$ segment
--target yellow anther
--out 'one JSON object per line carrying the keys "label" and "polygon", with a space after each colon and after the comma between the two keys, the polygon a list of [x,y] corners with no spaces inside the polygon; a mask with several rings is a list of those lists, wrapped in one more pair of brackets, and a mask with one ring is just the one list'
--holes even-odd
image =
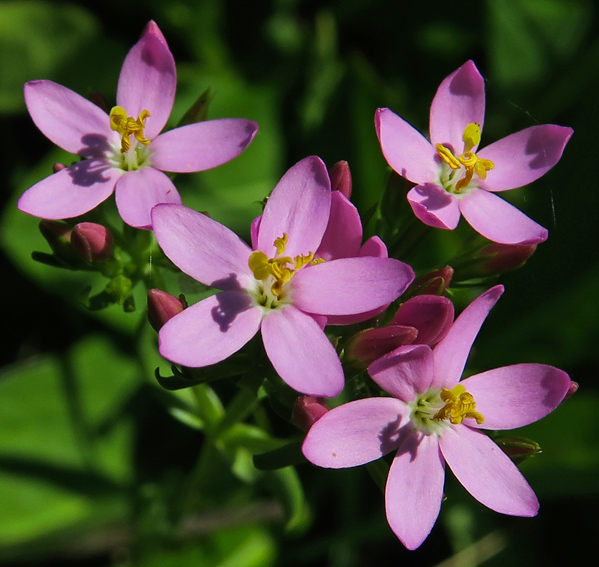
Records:
{"label": "yellow anther", "polygon": [[276,298],[279,298],[283,290],[283,286],[292,279],[296,271],[308,265],[325,261],[321,259],[314,260],[314,253],[310,252],[304,255],[298,255],[294,258],[287,256],[282,256],[285,250],[288,240],[288,235],[284,233],[281,237],[275,239],[274,244],[278,254],[273,258],[268,258],[266,254],[260,251],[254,251],[250,256],[248,262],[249,267],[257,280],[261,280],[264,284]]}
{"label": "yellow anther", "polygon": [[437,153],[441,158],[444,161],[453,169],[458,169],[462,166],[460,162],[453,154],[448,148],[441,144],[436,144]]}
{"label": "yellow anther", "polygon": [[481,413],[475,411],[476,405],[472,394],[468,393],[463,385],[459,384],[450,390],[446,388],[441,389],[440,396],[445,404],[435,415],[433,419],[438,420],[448,420],[453,424],[460,424],[466,418],[470,418],[474,419],[480,424],[485,420]]}
{"label": "yellow anther", "polygon": [[288,236],[285,232],[280,238],[275,239],[274,246],[276,247],[277,251],[277,255],[279,256],[283,254],[288,241]]}
{"label": "yellow anther", "polygon": [[472,148],[480,144],[481,136],[481,130],[479,125],[475,123],[471,123],[466,126],[463,134],[464,148],[464,153],[468,153],[471,152]]}
{"label": "yellow anther", "polygon": [[146,138],[145,139],[143,130],[145,126],[145,121],[150,115],[149,110],[143,110],[137,119],[128,116],[125,110],[119,106],[115,106],[110,113],[110,125],[111,129],[121,134],[121,152],[124,153],[128,151],[131,146],[129,138],[132,134],[138,142],[144,145],[149,145],[152,141]]}

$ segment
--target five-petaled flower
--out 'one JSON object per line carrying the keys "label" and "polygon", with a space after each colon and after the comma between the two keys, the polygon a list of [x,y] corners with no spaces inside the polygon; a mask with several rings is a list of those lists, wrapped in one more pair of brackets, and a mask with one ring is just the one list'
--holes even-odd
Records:
{"label": "five-petaled flower", "polygon": [[387,108],[378,108],[375,117],[375,125],[383,153],[388,163],[396,172],[417,185],[408,194],[408,199],[417,217],[424,223],[437,228],[456,229],[461,213],[475,230],[492,241],[507,244],[534,244],[546,240],[548,231],[493,193],[523,186],[541,177],[558,162],[572,133],[572,129],[555,125],[541,125],[530,127],[500,140],[478,151],[485,112],[484,80],[472,61],[468,61],[442,82],[433,100],[430,111],[430,142],[404,120]]}
{"label": "five-petaled flower", "polygon": [[305,394],[328,397],[337,395],[344,387],[344,375],[337,353],[322,328],[329,316],[352,315],[376,309],[395,300],[413,280],[413,270],[396,259],[364,256],[326,260],[315,256],[328,224],[331,207],[330,180],[324,164],[318,157],[309,157],[300,161],[283,176],[268,200],[255,235],[254,250],[218,221],[179,205],[160,204],[152,210],[153,229],[159,244],[167,256],[184,272],[202,283],[224,290],[186,309],[168,321],[159,332],[159,350],[164,357],[176,363],[191,367],[203,367],[223,360],[241,348],[260,330],[267,355],[281,378],[294,389]]}
{"label": "five-petaled flower", "polygon": [[104,201],[115,191],[117,208],[123,220],[135,228],[150,228],[150,209],[157,203],[180,203],[181,199],[176,188],[164,171],[181,173],[201,171],[218,166],[238,156],[249,144],[257,131],[257,123],[243,119],[219,119],[201,122],[177,128],[161,134],[172,110],[176,87],[176,73],[175,62],[164,37],[156,24],[150,21],[138,42],[128,53],[120,73],[117,92],[117,106],[108,114],[96,105],[67,88],[47,80],[32,81],[25,85],[25,99],[28,110],[35,124],[49,139],[62,148],[81,157],[82,161],[64,169],[39,182],[24,193],[17,204],[20,210],[35,216],[48,219],[59,219],[77,217],[91,210]]}
{"label": "five-petaled flower", "polygon": [[571,382],[566,373],[553,367],[539,364],[519,364],[492,370],[460,380],[471,346],[486,316],[503,291],[503,286],[496,286],[481,295],[464,310],[443,340],[433,349],[426,345],[403,346],[374,362],[368,369],[372,378],[390,397],[360,399],[335,408],[324,415],[312,426],[303,444],[304,455],[314,464],[330,468],[352,467],[370,462],[392,451],[397,450],[390,469],[385,492],[387,519],[393,531],[409,549],[415,549],[426,539],[438,516],[443,496],[445,462],[463,485],[480,503],[498,512],[520,516],[534,516],[538,509],[538,502],[533,491],[512,461],[481,429],[499,430],[517,428],[538,420],[555,409],[568,393]]}

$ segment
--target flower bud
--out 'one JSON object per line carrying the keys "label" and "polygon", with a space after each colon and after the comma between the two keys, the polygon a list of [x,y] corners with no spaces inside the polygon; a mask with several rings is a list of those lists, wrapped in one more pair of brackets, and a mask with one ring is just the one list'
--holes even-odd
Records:
{"label": "flower bud", "polygon": [[325,398],[312,396],[300,396],[295,401],[292,412],[292,419],[303,431],[308,431],[315,422],[326,413],[330,410],[329,409]]}
{"label": "flower bud", "polygon": [[448,298],[436,295],[427,294],[414,296],[402,304],[392,321],[392,325],[400,325],[412,327],[418,330],[418,335],[413,342],[417,344],[425,344],[433,346],[445,337],[453,323],[455,311],[453,304]]}
{"label": "flower bud", "polygon": [[350,339],[344,351],[346,359],[366,367],[379,358],[401,346],[414,343],[418,335],[418,330],[412,326],[392,325],[384,327],[366,329],[355,335]]}
{"label": "flower bud", "polygon": [[446,266],[446,267],[430,272],[421,276],[414,281],[405,295],[411,296],[424,295],[442,295],[445,293],[451,282],[454,272],[453,268],[450,266]]}
{"label": "flower bud", "polygon": [[497,437],[494,440],[498,446],[502,449],[515,464],[518,464],[522,462],[526,459],[542,452],[540,445],[534,441],[529,439],[516,437]]}
{"label": "flower bud", "polygon": [[182,298],[177,298],[168,293],[158,289],[150,289],[147,296],[148,314],[149,321],[153,328],[157,331],[171,318],[182,311],[186,306]]}
{"label": "flower bud", "polygon": [[455,270],[455,279],[459,281],[463,281],[476,278],[487,277],[502,274],[516,269],[522,266],[532,255],[536,249],[536,244],[526,245],[511,245],[496,243],[491,243],[485,245],[473,253],[461,257],[456,261],[452,263]]}
{"label": "flower bud", "polygon": [[330,181],[331,179],[331,189],[334,191],[339,191],[346,197],[350,199],[352,191],[352,179],[350,169],[347,161],[339,161],[332,166],[329,171]]}
{"label": "flower bud", "polygon": [[67,167],[65,164],[59,163],[54,163],[52,167],[52,169],[53,173],[57,173]]}
{"label": "flower bud", "polygon": [[113,237],[106,227],[95,223],[85,222],[75,225],[71,235],[71,242],[73,247],[80,257],[87,262],[92,263],[104,261],[111,257],[113,252]]}

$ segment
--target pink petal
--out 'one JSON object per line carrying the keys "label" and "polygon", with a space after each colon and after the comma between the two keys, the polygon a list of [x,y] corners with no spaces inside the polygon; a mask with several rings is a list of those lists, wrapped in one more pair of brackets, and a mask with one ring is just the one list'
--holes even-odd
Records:
{"label": "pink petal", "polygon": [[480,431],[472,429],[464,425],[458,425],[443,431],[439,441],[442,454],[455,476],[471,495],[484,505],[497,512],[510,515],[531,517],[537,514],[539,503],[534,493],[518,469],[504,452],[486,435]]}
{"label": "pink petal", "polygon": [[117,92],[117,105],[123,107],[129,116],[137,118],[143,110],[149,110],[150,116],[145,123],[144,134],[146,138],[152,139],[156,137],[164,127],[170,115],[173,105],[176,87],[176,69],[174,59],[162,34],[155,24],[147,26],[139,41],[132,47],[124,61],[119,78]]}
{"label": "pink petal", "polygon": [[512,189],[526,185],[541,177],[559,161],[566,145],[573,133],[573,129],[554,125],[540,125],[533,126],[504,138],[482,149],[478,154],[481,159],[490,159],[496,167],[488,173],[487,178],[480,186],[490,191],[500,191]]}
{"label": "pink petal", "polygon": [[262,325],[262,336],[267,355],[280,377],[290,386],[299,392],[309,395],[332,397],[338,395],[344,387],[344,374],[335,349],[316,321],[289,304],[284,309],[272,311],[265,315]]}
{"label": "pink petal", "polygon": [[254,280],[248,262],[251,250],[238,236],[223,225],[205,215],[180,205],[157,205],[152,211],[153,229],[159,245],[170,260],[184,272],[200,282],[222,289],[237,289],[246,287]]}
{"label": "pink petal", "polygon": [[408,193],[407,198],[415,214],[421,221],[430,226],[437,228],[452,230],[456,228],[460,218],[460,211],[457,198],[438,185],[431,183],[423,185],[419,185],[411,189]]}
{"label": "pink petal", "polygon": [[222,361],[240,349],[258,332],[262,315],[262,309],[253,305],[250,298],[244,291],[230,290],[211,296],[192,306],[187,308],[167,321],[159,331],[159,351],[163,357],[175,363],[190,367],[202,367]]}
{"label": "pink petal", "polygon": [[250,236],[252,248],[255,250],[257,249],[258,236],[260,224],[261,222],[262,216],[260,215],[253,220],[251,224],[250,231]]}
{"label": "pink petal", "polygon": [[467,391],[473,395],[476,403],[476,410],[484,416],[484,422],[480,425],[475,422],[467,424],[473,427],[495,430],[512,429],[522,427],[538,420],[550,413],[562,402],[572,382],[566,373],[554,367],[538,364],[524,363],[495,369],[471,377],[461,382]]}
{"label": "pink petal", "polygon": [[318,466],[326,468],[344,468],[358,466],[375,460],[397,448],[400,439],[399,432],[405,424],[409,410],[405,404],[393,398],[368,398],[350,402],[332,409],[321,417],[310,429],[302,446],[303,453],[308,460]]}
{"label": "pink petal", "polygon": [[475,189],[463,197],[459,202],[460,209],[464,217],[475,230],[488,239],[503,244],[535,244],[545,241],[548,235],[548,231],[505,200],[490,192],[480,189]]}
{"label": "pink petal", "polygon": [[503,286],[497,285],[480,295],[469,305],[465,309],[456,320],[443,340],[439,342],[433,351],[434,359],[435,377],[430,387],[439,388],[444,387],[452,389],[460,379],[473,343],[480,329],[490,310],[495,304],[503,292]]}
{"label": "pink petal", "polygon": [[362,242],[362,226],[359,214],[355,206],[338,190],[331,193],[331,205],[330,216],[327,227],[315,257],[327,260],[359,256]]}
{"label": "pink petal", "polygon": [[475,123],[483,126],[485,110],[485,95],[484,80],[473,62],[468,60],[464,65],[451,74],[441,83],[432,103],[430,113],[430,138],[433,145],[439,143],[450,147],[455,154],[460,154],[464,151],[463,133],[468,124]]}
{"label": "pink petal", "polygon": [[348,315],[362,313],[389,304],[402,294],[412,281],[414,276],[413,270],[406,264],[395,259],[367,257],[345,258],[313,265],[300,270],[291,281],[292,297],[293,303],[299,308],[307,312],[328,315]]}
{"label": "pink petal", "polygon": [[413,402],[418,394],[424,393],[430,386],[433,376],[433,358],[431,350],[427,345],[407,345],[400,347],[372,363],[368,369],[370,376],[381,388],[394,397],[406,402]]}
{"label": "pink petal", "polygon": [[375,114],[375,126],[383,154],[388,163],[398,174],[415,183],[422,184],[434,181],[438,176],[440,166],[437,160],[437,153],[435,147],[430,144],[423,135],[396,114],[387,108],[378,108]]}
{"label": "pink petal", "polygon": [[437,437],[433,435],[423,436],[420,432],[412,431],[411,435],[403,440],[391,466],[386,486],[385,497],[387,519],[392,530],[407,548],[411,550],[418,548],[428,536],[438,517],[443,496],[443,488],[445,475],[443,458],[440,453]]}
{"label": "pink petal", "polygon": [[182,173],[202,171],[216,167],[233,159],[243,152],[252,140],[258,129],[258,125],[254,122],[248,120],[232,118],[206,121],[192,124],[168,131],[157,137],[151,144],[150,148],[153,153],[152,160],[152,165],[158,169],[165,171]]}
{"label": "pink petal", "polygon": [[434,345],[445,336],[453,322],[454,314],[453,303],[446,297],[431,295],[420,295],[409,299],[401,305],[392,322],[393,324],[414,327],[418,329],[417,344],[423,344]]}
{"label": "pink petal", "polygon": [[270,258],[276,255],[275,240],[287,233],[288,241],[284,255],[292,257],[317,251],[329,220],[331,198],[330,181],[326,167],[320,158],[312,156],[303,159],[287,171],[276,186],[267,202],[263,213],[258,236],[258,249],[266,254]]}
{"label": "pink petal", "polygon": [[118,143],[118,134],[110,129],[110,121],[108,115],[95,104],[67,88],[48,80],[39,80],[26,83],[24,90],[25,101],[29,112],[33,121],[43,134],[54,143],[65,150],[83,157],[105,157],[110,150],[110,142]]}
{"label": "pink petal", "polygon": [[136,228],[150,229],[152,225],[151,216],[151,211],[154,206],[162,203],[181,204],[181,197],[171,180],[164,173],[152,168],[146,167],[135,171],[131,171],[124,174],[117,183],[115,196],[117,208],[122,219],[128,224]]}
{"label": "pink petal", "polygon": [[386,246],[382,240],[377,236],[373,236],[364,242],[359,252],[359,256],[369,256],[385,258],[388,257],[388,251]]}
{"label": "pink petal", "polygon": [[118,179],[122,175],[122,171],[112,168],[107,161],[99,159],[87,159],[68,167],[42,180],[27,190],[18,201],[18,209],[33,216],[48,219],[65,219],[79,216],[93,209],[111,195]]}

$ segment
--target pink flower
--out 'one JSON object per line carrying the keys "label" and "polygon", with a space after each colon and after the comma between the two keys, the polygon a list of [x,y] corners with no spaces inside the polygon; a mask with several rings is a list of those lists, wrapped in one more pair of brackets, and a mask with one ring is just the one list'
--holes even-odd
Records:
{"label": "pink flower", "polygon": [[563,371],[542,364],[520,364],[491,370],[459,381],[473,342],[486,316],[503,291],[503,286],[496,286],[480,296],[463,311],[443,340],[433,349],[426,345],[403,346],[372,364],[368,371],[378,385],[392,396],[357,400],[333,409],[321,417],[311,428],[302,447],[307,459],[321,467],[342,468],[366,464],[396,449],[386,485],[386,511],[389,525],[408,549],[419,547],[431,530],[439,513],[443,494],[445,462],[469,493],[484,505],[500,513],[519,516],[534,516],[539,508],[535,494],[512,461],[481,429],[500,430],[518,428],[538,420],[554,410],[569,391],[571,380]]}
{"label": "pink flower", "polygon": [[330,180],[323,162],[318,157],[308,157],[292,167],[282,178],[271,194],[261,219],[253,249],[227,228],[206,216],[179,205],[157,205],[152,212],[153,228],[159,244],[165,253],[181,270],[202,283],[224,290],[188,308],[168,321],[159,332],[159,350],[164,357],[176,363],[191,367],[200,367],[220,362],[243,347],[260,329],[266,352],[278,374],[294,389],[305,394],[330,397],[338,394],[344,387],[343,371],[335,349],[320,326],[328,316],[361,313],[389,303],[403,293],[414,277],[410,266],[394,259],[370,257],[346,258],[326,262],[314,256],[327,226],[331,207]]}
{"label": "pink flower", "polygon": [[257,123],[241,119],[219,119],[192,124],[160,134],[172,110],[176,86],[176,72],[174,59],[160,30],[154,22],[150,22],[138,42],[128,53],[120,73],[117,92],[117,105],[109,115],[96,105],[67,88],[47,80],[31,81],[25,85],[25,101],[34,123],[49,139],[62,148],[81,157],[82,161],[61,170],[31,187],[20,198],[18,207],[21,211],[46,219],[59,219],[76,217],[90,211],[116,191],[116,205],[123,220],[133,227],[150,228],[150,209],[157,203],[180,203],[181,199],[173,183],[163,171],[184,173],[206,170],[225,163],[240,154],[252,140],[257,130]]}
{"label": "pink flower", "polygon": [[417,185],[408,194],[408,199],[417,217],[426,224],[438,228],[453,229],[457,226],[461,213],[476,231],[490,240],[505,244],[535,244],[547,239],[547,231],[510,204],[498,197],[494,193],[523,186],[541,177],[558,162],[572,133],[572,129],[555,125],[543,125],[530,127],[496,142],[478,152],[484,118],[485,104],[484,80],[472,61],[468,61],[442,82],[431,105],[430,116],[430,142],[404,120],[386,108],[377,109],[375,117],[375,125],[383,153],[389,164],[396,172]]}

